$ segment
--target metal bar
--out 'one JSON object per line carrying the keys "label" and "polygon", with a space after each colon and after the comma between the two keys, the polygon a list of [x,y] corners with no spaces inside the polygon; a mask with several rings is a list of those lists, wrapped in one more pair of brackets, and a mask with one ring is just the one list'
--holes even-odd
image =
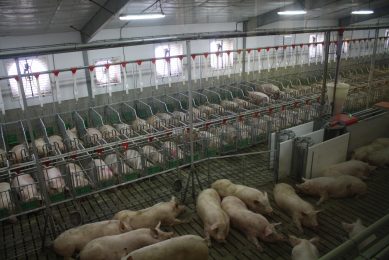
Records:
{"label": "metal bar", "polygon": [[373,77],[375,66],[375,62],[377,50],[378,37],[379,33],[379,29],[375,29],[375,37],[373,49],[373,53],[371,59],[370,69],[368,79],[368,88],[367,97],[366,108],[369,108],[370,98],[371,92],[371,88]]}
{"label": "metal bar", "polygon": [[187,53],[186,52],[187,60],[188,80],[188,93],[189,113],[189,128],[190,140],[191,166],[191,170],[193,170],[194,153],[193,134],[193,116],[192,87],[192,79],[191,68],[192,70],[191,63],[191,48],[190,41],[188,40],[186,41]]}
{"label": "metal bar", "polygon": [[327,88],[326,89],[327,79],[328,68],[329,50],[330,42],[331,32],[326,32],[324,41],[325,53],[324,52],[325,58],[323,72],[323,83],[322,88],[320,104],[321,102],[321,108],[320,115],[322,116],[324,113],[324,109],[326,92]]}
{"label": "metal bar", "polygon": [[389,24],[381,24],[383,25],[369,26],[352,26],[343,28],[341,27],[328,27],[306,28],[295,28],[278,30],[270,29],[265,29],[246,32],[224,32],[202,33],[172,35],[168,35],[155,37],[135,38],[119,40],[106,40],[83,44],[81,43],[71,43],[49,46],[40,46],[32,48],[25,48],[1,50],[0,59],[41,55],[59,53],[79,51],[112,48],[161,43],[166,42],[170,42],[194,40],[199,40],[220,38],[227,38],[250,37],[256,36],[279,35],[289,34],[308,33],[333,31],[342,30],[362,30],[382,28],[388,28]]}
{"label": "metal bar", "polygon": [[341,54],[343,41],[342,43],[343,36],[343,32],[344,32],[341,28],[338,32],[337,48],[336,53],[336,69],[334,82],[333,101],[331,105],[331,115],[334,116],[335,101],[336,93],[336,89],[338,81],[339,76],[340,64]]}

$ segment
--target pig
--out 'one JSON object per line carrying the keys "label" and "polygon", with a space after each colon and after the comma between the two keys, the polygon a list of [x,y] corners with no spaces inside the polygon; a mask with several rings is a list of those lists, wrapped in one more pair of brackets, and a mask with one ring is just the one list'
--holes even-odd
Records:
{"label": "pig", "polygon": [[50,166],[52,167],[44,167],[43,169],[43,173],[45,180],[46,185],[49,193],[50,194],[62,193],[66,189],[66,185],[61,173],[59,169],[56,167]]}
{"label": "pig", "polygon": [[70,175],[72,180],[72,184],[74,188],[81,187],[83,187],[89,185],[89,181],[85,176],[84,172],[79,165],[72,163],[68,163],[67,162],[66,167]]}
{"label": "pig", "polygon": [[151,125],[156,128],[160,129],[165,127],[165,125],[164,121],[163,121],[158,117],[154,115],[150,116],[147,120],[147,123]]}
{"label": "pig", "polygon": [[383,144],[379,143],[373,143],[368,145],[360,147],[354,150],[352,155],[352,159],[363,161],[366,161],[368,155],[372,153],[382,149],[385,147]]}
{"label": "pig", "polygon": [[378,138],[374,140],[373,144],[380,144],[385,146],[385,147],[389,146],[389,138]]}
{"label": "pig", "polygon": [[229,217],[225,211],[221,207],[221,200],[219,195],[216,190],[211,188],[201,191],[197,198],[196,209],[197,213],[202,221],[204,225],[204,232],[205,238],[209,246],[211,246],[211,237],[218,242],[225,242],[226,238],[228,235],[230,227],[230,221]]}
{"label": "pig", "polygon": [[234,196],[238,197],[240,199],[247,205],[249,209],[257,213],[266,214],[270,214],[274,211],[270,205],[267,192],[262,192],[256,189],[246,186],[232,183],[229,179],[220,179],[212,183],[211,187],[216,190],[221,197]]}
{"label": "pig", "polygon": [[221,105],[212,103],[210,103],[207,105],[215,111],[215,113],[220,114],[224,113],[225,111],[225,110]]}
{"label": "pig", "polygon": [[165,141],[164,143],[163,141],[162,147],[169,153],[172,158],[179,159],[183,159],[184,157],[184,153],[182,149],[178,147],[176,143],[171,141]]}
{"label": "pig", "polygon": [[1,182],[0,185],[0,209],[4,209],[2,208],[8,209],[12,208],[12,204],[10,195],[11,187],[9,183],[7,182]]}
{"label": "pig", "polygon": [[10,152],[12,156],[13,162],[16,164],[23,162],[29,155],[27,146],[24,144],[18,144],[20,145],[15,145],[10,151]]}
{"label": "pig", "polygon": [[323,172],[323,176],[330,176],[349,175],[354,176],[363,179],[367,179],[371,172],[376,169],[376,166],[371,166],[367,163],[361,161],[355,160],[351,160],[349,161],[348,161],[332,165]]}
{"label": "pig", "polygon": [[[131,167],[132,168],[136,170],[142,170],[143,168],[142,160],[141,155],[138,151],[129,149],[124,152],[124,157],[126,161]],[[146,165],[144,166],[148,167],[152,165],[151,164],[147,162],[145,162]]]}
{"label": "pig", "polygon": [[231,125],[223,125],[225,126],[221,126],[220,129],[223,134],[222,138],[223,140],[223,142],[225,142],[229,144],[231,144],[235,143],[238,137],[238,132],[236,128]]}
{"label": "pig", "polygon": [[90,169],[95,169],[96,171],[97,176],[98,180],[107,180],[112,178],[113,176],[113,174],[109,167],[107,166],[103,160],[99,159],[94,159],[90,164]]}
{"label": "pig", "polygon": [[206,139],[206,144],[207,144],[209,148],[211,148],[215,149],[219,147],[219,138],[213,134],[206,131],[199,131],[198,133],[198,137],[204,139]]}
{"label": "pig", "polygon": [[86,131],[86,138],[87,142],[91,143],[92,144],[97,144],[99,140],[103,139],[102,138],[102,135],[100,131],[95,128],[87,128]]}
{"label": "pig", "polygon": [[21,175],[18,175],[12,179],[11,183],[11,187],[14,188],[17,192],[19,196],[21,201],[26,202],[34,200],[42,200],[42,198],[40,194],[37,189],[36,183],[35,181],[30,174],[25,174]]}
{"label": "pig", "polygon": [[66,149],[65,148],[64,146],[62,137],[61,137],[57,135],[53,135],[49,137],[48,137],[50,145],[52,145],[54,150],[54,147],[58,149],[62,152]]}
{"label": "pig", "polygon": [[173,237],[175,233],[171,232],[164,232],[159,229],[159,224],[155,228],[143,228],[135,230],[130,231],[122,234],[112,235],[97,238],[89,242],[82,250],[80,254],[80,260],[119,260],[126,255],[137,249],[160,242]]}
{"label": "pig", "polygon": [[278,223],[270,224],[266,218],[260,214],[249,211],[245,203],[238,198],[234,196],[228,196],[223,198],[221,205],[222,209],[227,213],[230,219],[231,225],[245,234],[248,240],[254,243],[258,250],[263,251],[262,247],[259,243],[257,238],[260,238],[261,241],[267,242],[271,242],[284,241],[285,239],[282,235],[277,233],[275,226],[282,223]]}
{"label": "pig", "polygon": [[158,117],[166,123],[170,122],[172,118],[172,116],[167,113],[156,113],[157,118]]}
{"label": "pig", "polygon": [[6,152],[2,149],[0,147],[0,168],[4,167],[6,166],[7,156]]}
{"label": "pig", "polygon": [[123,258],[121,259],[128,260],[184,260],[207,260],[209,252],[208,251],[208,247],[206,241],[202,238],[198,236],[194,235],[185,235],[183,236],[175,237],[161,242],[138,249],[132,252]]}
{"label": "pig", "polygon": [[228,100],[222,100],[221,102],[221,106],[225,109],[228,110],[237,111],[235,110],[239,109],[239,105],[235,102]]}
{"label": "pig", "polygon": [[119,136],[119,132],[113,127],[109,125],[102,125],[99,129],[99,130],[101,133],[103,138],[107,139],[111,139],[116,137]]}
{"label": "pig", "polygon": [[140,118],[137,117],[132,123],[133,130],[134,129],[138,131],[145,130],[143,131],[148,131],[152,129],[152,126],[144,120]]}
{"label": "pig", "polygon": [[160,221],[163,226],[171,226],[188,222],[177,218],[181,213],[185,211],[186,207],[178,203],[177,199],[173,196],[170,201],[166,202],[161,202],[154,205],[150,207],[137,211],[127,210],[123,210],[115,214],[113,218],[114,219],[123,221],[135,229],[140,228],[151,228],[156,226]]}
{"label": "pig", "polygon": [[370,164],[374,165],[378,167],[384,167],[388,165],[389,163],[389,147],[387,147],[382,149],[369,153],[371,154],[368,154],[366,159],[364,160],[366,161]]}
{"label": "pig", "polygon": [[119,163],[118,156],[115,154],[110,154],[106,156],[104,160],[105,164],[110,168],[113,173],[113,174],[118,175],[120,174],[119,167],[121,167],[121,171],[123,174],[132,173],[133,171],[127,164],[123,162]]}
{"label": "pig", "polygon": [[338,177],[320,177],[308,180],[303,178],[304,183],[296,185],[297,190],[303,193],[320,197],[320,199],[317,203],[318,206],[323,202],[329,198],[341,198],[353,196],[358,196],[367,193],[367,185],[361,180],[353,176],[346,175],[342,175]]}
{"label": "pig", "polygon": [[128,135],[133,135],[132,131],[131,131],[132,129],[130,125],[124,123],[120,123],[118,124],[114,124],[115,129],[121,134]]}
{"label": "pig", "polygon": [[46,144],[46,143],[43,138],[38,138],[34,140],[35,148],[36,146],[37,152],[39,157],[42,157],[47,155],[48,147]]}
{"label": "pig", "polygon": [[142,151],[146,158],[154,164],[156,164],[163,163],[164,161],[163,155],[154,147],[150,145],[146,145],[142,147]]}
{"label": "pig", "polygon": [[305,239],[301,239],[291,235],[290,237],[289,235],[289,241],[292,247],[293,247],[292,252],[292,260],[312,260],[319,259],[319,253],[317,249],[320,240],[317,236],[309,240]]}
{"label": "pig", "polygon": [[274,94],[278,94],[280,93],[280,89],[276,85],[269,83],[265,83],[256,87],[256,90],[261,92],[273,95]]}
{"label": "pig", "polygon": [[248,109],[253,107],[253,104],[245,100],[237,98],[234,98],[233,101],[235,103],[240,107],[238,108],[243,108]]}
{"label": "pig", "polygon": [[[366,228],[367,227],[363,225],[361,219],[357,218],[356,222],[352,223],[341,222],[341,224],[343,228],[348,234],[349,238],[351,239],[358,235],[359,233],[363,232]],[[358,245],[358,249],[360,250],[362,249],[373,242],[373,241],[377,239],[377,237],[373,234],[367,238]]]}
{"label": "pig", "polygon": [[193,120],[196,120],[200,118],[201,117],[201,113],[200,110],[194,107],[192,108],[193,116]]}
{"label": "pig", "polygon": [[62,256],[66,259],[71,259],[72,255],[77,252],[81,251],[88,243],[94,239],[105,236],[115,235],[127,232],[133,229],[123,222],[118,220],[107,220],[83,225],[67,230],[59,235],[53,242],[52,247],[56,254]]}
{"label": "pig", "polygon": [[183,122],[187,121],[188,119],[189,121],[188,115],[186,113],[179,111],[175,111],[172,113],[173,117],[173,118],[177,119]]}
{"label": "pig", "polygon": [[261,104],[269,102],[270,100],[269,96],[264,93],[256,91],[248,91],[248,95],[251,100],[254,104]]}
{"label": "pig", "polygon": [[315,209],[311,204],[305,201],[299,197],[296,193],[294,189],[291,185],[284,183],[280,183],[275,185],[273,192],[276,204],[281,209],[287,212],[291,216],[294,223],[300,232],[304,232],[302,226],[313,228],[318,228],[317,214],[321,211]]}
{"label": "pig", "polygon": [[200,105],[198,108],[202,114],[206,115],[206,117],[208,117],[213,114],[215,113],[214,109],[213,109],[210,107],[206,105]]}
{"label": "pig", "polygon": [[77,145],[80,144],[84,145],[83,144],[83,142],[79,140],[78,135],[77,137],[76,129],[74,128],[70,130],[66,130],[66,133],[69,138],[70,142],[71,143],[69,143],[72,149],[77,149]]}

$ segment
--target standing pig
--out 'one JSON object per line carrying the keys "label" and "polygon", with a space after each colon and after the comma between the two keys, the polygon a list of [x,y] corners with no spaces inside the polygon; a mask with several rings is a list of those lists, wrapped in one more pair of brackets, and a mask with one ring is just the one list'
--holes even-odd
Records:
{"label": "standing pig", "polygon": [[79,165],[72,163],[68,163],[67,162],[66,167],[70,175],[72,180],[72,184],[74,188],[81,187],[83,187],[89,185],[89,180],[85,177],[85,173],[84,172]]}
{"label": "standing pig", "polygon": [[129,254],[121,259],[128,260],[192,260],[208,260],[208,249],[206,241],[202,238],[198,236],[194,235],[185,235],[183,236],[175,237],[161,242],[138,249]]}
{"label": "standing pig", "polygon": [[293,187],[288,184],[284,183],[280,183],[275,185],[273,193],[277,206],[288,213],[292,218],[299,231],[303,232],[302,226],[314,228],[318,227],[317,214],[319,211],[315,210],[313,206],[309,203],[300,198],[296,193]]}
{"label": "standing pig", "polygon": [[353,196],[357,195],[357,196],[365,194],[367,191],[367,185],[362,181],[360,179],[353,176],[346,175],[342,175],[338,177],[320,177],[308,180],[303,178],[304,183],[296,185],[297,190],[303,193],[320,197],[320,199],[317,203],[318,206],[323,202],[329,198],[341,198]]}
{"label": "standing pig", "polygon": [[226,196],[222,201],[221,206],[223,210],[227,213],[230,218],[231,225],[239,230],[245,234],[249,241],[253,242],[260,251],[263,250],[259,243],[257,238],[260,238],[261,241],[267,242],[271,242],[284,241],[284,237],[276,232],[275,226],[282,223],[270,224],[266,218],[260,214],[251,211],[247,209],[245,203],[238,198],[234,196]]}
{"label": "standing pig", "polygon": [[261,104],[269,102],[270,100],[269,96],[261,92],[253,91],[248,91],[248,95],[251,100],[254,104]]}
{"label": "standing pig", "polygon": [[43,138],[38,138],[34,140],[35,148],[36,146],[37,152],[39,157],[42,157],[47,155],[47,148],[48,148]]}
{"label": "standing pig", "polygon": [[50,194],[61,193],[65,191],[63,190],[67,188],[66,187],[65,182],[59,169],[51,166],[52,167],[45,167],[43,168],[43,172],[45,180],[46,185]]}
{"label": "standing pig", "polygon": [[130,173],[134,171],[125,163],[123,162],[120,163],[116,154],[110,154],[105,157],[104,161],[108,167],[112,170],[113,174],[118,175],[120,174],[119,167],[121,167],[121,172],[124,174]]}
{"label": "standing pig", "polygon": [[323,173],[323,176],[330,176],[349,175],[354,176],[363,179],[367,179],[370,174],[370,172],[376,169],[376,167],[375,166],[371,166],[367,163],[361,161],[355,160],[352,160],[348,161],[329,166]]}
{"label": "standing pig", "polygon": [[233,101],[235,103],[241,108],[249,109],[254,106],[253,105],[253,104],[245,100],[237,98],[234,98]]}
{"label": "standing pig", "polygon": [[133,251],[143,247],[157,243],[173,237],[174,234],[171,232],[164,232],[160,230],[159,225],[154,228],[143,228],[131,231],[126,233],[115,235],[111,235],[98,238],[91,241],[83,248],[80,254],[80,259],[83,260],[120,260],[120,259]]}
{"label": "standing pig", "polygon": [[318,244],[320,239],[317,237],[315,237],[309,240],[305,239],[300,239],[294,236],[289,236],[289,241],[292,246],[293,246],[292,253],[292,260],[312,260],[319,259],[319,253],[317,249]]}
{"label": "standing pig", "polygon": [[163,155],[154,147],[150,145],[147,145],[142,147],[142,151],[148,160],[150,160],[153,164],[157,164],[165,162],[164,161]]}
{"label": "standing pig", "polygon": [[2,208],[8,209],[12,208],[12,204],[10,195],[11,187],[9,183],[7,182],[1,182],[0,185],[0,209],[4,209]]}
{"label": "standing pig", "polygon": [[101,133],[103,138],[106,139],[111,139],[116,137],[119,136],[119,132],[113,127],[109,125],[102,125],[99,129],[99,130]]}
{"label": "standing pig", "polygon": [[31,176],[30,174],[24,174],[22,175],[18,175],[12,179],[11,183],[11,187],[15,189],[19,195],[21,201],[26,202],[33,200],[42,200],[40,193],[37,191],[37,187],[35,181]]}
{"label": "standing pig", "polygon": [[184,153],[181,148],[178,147],[177,144],[171,141],[167,141],[163,143],[162,147],[169,152],[169,153],[172,158],[183,159],[184,157]]}
{"label": "standing pig", "polygon": [[[343,228],[348,234],[350,239],[354,238],[356,236],[360,233],[364,231],[366,228],[362,223],[361,219],[358,218],[355,223],[347,223],[343,222],[341,223]],[[375,240],[376,240],[376,236],[373,234],[367,238],[358,245],[358,247],[360,250],[362,249],[371,243]]]}
{"label": "standing pig", "polygon": [[272,213],[273,210],[269,202],[267,192],[262,192],[256,189],[247,186],[235,184],[230,181],[231,180],[225,179],[219,179],[212,184],[212,188],[218,192],[221,197],[233,196],[237,197],[241,200],[247,205],[249,209],[257,213],[268,214]]}
{"label": "standing pig", "polygon": [[224,108],[221,105],[217,104],[211,103],[207,105],[214,110],[217,114],[221,114],[225,112]]}
{"label": "standing pig", "polygon": [[[124,156],[126,161],[133,169],[138,170],[142,170],[143,168],[141,155],[138,151],[129,149],[124,152]],[[146,163],[146,167],[149,167],[150,165],[147,161]]]}
{"label": "standing pig", "polygon": [[58,255],[62,256],[66,259],[71,259],[73,254],[80,251],[92,240],[100,237],[120,234],[132,230],[129,226],[122,222],[117,220],[106,220],[108,221],[103,221],[87,224],[67,230],[59,235],[53,242],[53,249]]}
{"label": "standing pig", "polygon": [[115,214],[113,218],[114,219],[123,221],[135,229],[142,228],[151,228],[156,226],[160,221],[162,225],[166,225],[170,226],[179,224],[187,222],[179,219],[176,217],[179,215],[185,210],[185,206],[179,204],[174,196],[167,202],[161,202],[154,205],[148,208],[137,211],[123,210]]}
{"label": "standing pig", "polygon": [[183,122],[187,121],[188,117],[186,113],[179,111],[175,111],[172,113],[174,118],[179,120]]}
{"label": "standing pig", "polygon": [[99,181],[103,180],[107,180],[112,178],[113,177],[113,173],[105,163],[103,160],[99,159],[95,159],[91,162],[90,167],[91,169],[95,169],[96,171],[97,177]]}
{"label": "standing pig", "polygon": [[65,147],[64,146],[62,137],[61,137],[57,135],[53,135],[49,137],[48,136],[49,142],[49,144],[53,146],[52,149],[56,148],[60,150],[62,153],[65,149]]}
{"label": "standing pig", "polygon": [[74,129],[66,130],[67,137],[68,136],[70,141],[69,145],[71,146],[71,149],[76,149],[78,148],[78,144],[82,144],[84,143],[80,141],[77,135],[76,128],[72,128]]}
{"label": "standing pig", "polygon": [[129,135],[131,136],[133,134],[131,130],[132,130],[130,125],[124,123],[120,123],[118,124],[114,124],[114,126],[119,133],[125,135]]}
{"label": "standing pig", "polygon": [[100,131],[95,128],[87,128],[86,131],[86,135],[85,137],[87,141],[87,143],[95,144],[99,143],[97,142],[102,139],[102,135]]}
{"label": "standing pig", "polygon": [[208,117],[213,114],[214,114],[214,109],[206,105],[200,105],[198,108],[202,114],[206,115],[206,117]]}
{"label": "standing pig", "polygon": [[228,100],[223,100],[221,101],[221,105],[224,109],[228,110],[235,111],[238,109],[239,109],[239,105],[235,102]]}
{"label": "standing pig", "polygon": [[153,128],[152,127],[152,126],[144,120],[140,118],[137,117],[132,123],[133,130],[134,129],[138,131],[145,130],[143,131],[148,131]]}
{"label": "standing pig", "polygon": [[15,164],[23,162],[29,155],[27,147],[25,144],[18,144],[20,145],[15,145],[10,151],[13,161]]}
{"label": "standing pig", "polygon": [[172,116],[167,113],[157,113],[156,116],[158,117],[166,123],[167,123],[171,122]]}
{"label": "standing pig", "polygon": [[165,127],[165,123],[158,117],[154,115],[150,116],[147,120],[147,123],[151,125],[156,128],[160,129]]}
{"label": "standing pig", "polygon": [[225,242],[226,237],[228,236],[230,225],[230,221],[229,217],[225,211],[221,207],[221,201],[219,196],[215,189],[204,189],[198,196],[196,206],[196,210],[204,225],[204,234],[209,246],[211,245],[211,237],[218,242]]}

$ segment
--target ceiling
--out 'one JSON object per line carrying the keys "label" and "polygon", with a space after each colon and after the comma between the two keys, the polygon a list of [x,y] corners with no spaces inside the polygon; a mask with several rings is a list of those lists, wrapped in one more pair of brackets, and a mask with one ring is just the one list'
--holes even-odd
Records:
{"label": "ceiling", "polygon": [[[104,28],[136,27],[162,25],[175,25],[199,23],[214,23],[251,21],[252,29],[258,28],[285,19],[276,14],[277,11],[286,7],[303,7],[308,11],[307,15],[294,18],[288,17],[286,19],[313,20],[330,20],[335,19],[345,25],[367,20],[367,18],[377,18],[389,15],[389,0],[362,1],[350,0],[321,0],[289,1],[253,0],[161,0],[163,11],[167,17],[161,20],[128,22],[118,20],[119,14],[131,14],[155,12],[159,11],[159,4],[154,0],[15,0],[0,0],[0,36],[11,36],[76,31],[81,31],[81,35],[84,35],[84,41],[88,41],[95,33]],[[369,6],[375,10],[374,15],[355,18],[350,16],[350,10]]]}

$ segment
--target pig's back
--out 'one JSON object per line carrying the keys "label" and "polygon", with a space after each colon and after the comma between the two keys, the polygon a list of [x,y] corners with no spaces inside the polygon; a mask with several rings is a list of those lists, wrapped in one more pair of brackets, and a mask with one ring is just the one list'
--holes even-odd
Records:
{"label": "pig's back", "polygon": [[221,203],[219,195],[217,193],[214,189],[207,189],[202,191],[199,195],[197,199],[197,206],[196,204],[197,213],[199,214],[200,218],[204,220],[206,218],[212,218],[219,219],[219,217],[225,217],[224,214],[225,214],[221,207]]}

